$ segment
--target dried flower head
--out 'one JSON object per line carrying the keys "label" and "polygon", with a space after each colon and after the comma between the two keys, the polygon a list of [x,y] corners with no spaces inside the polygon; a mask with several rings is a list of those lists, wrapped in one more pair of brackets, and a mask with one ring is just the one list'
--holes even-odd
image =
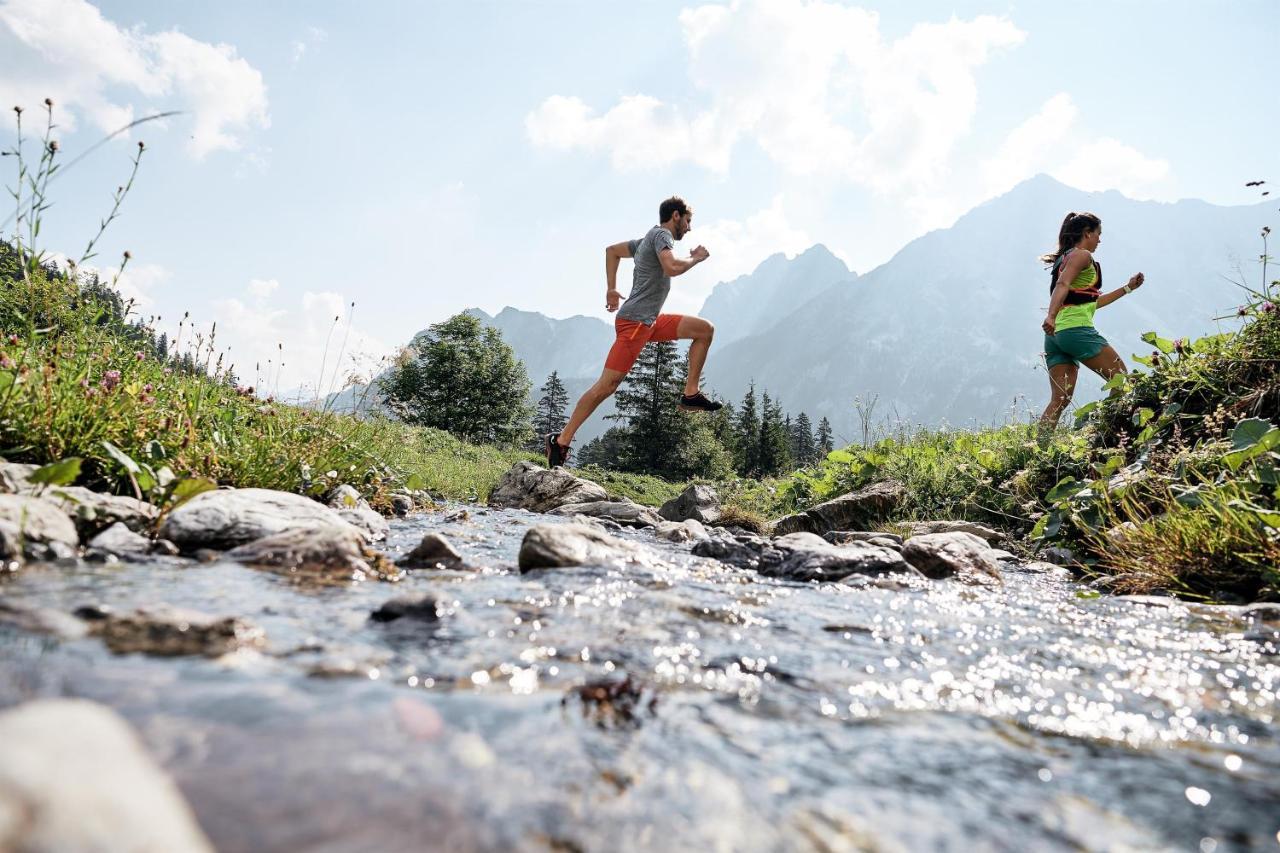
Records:
{"label": "dried flower head", "polygon": [[128,250],[123,251],[123,257],[126,261],[132,258],[131,252]]}
{"label": "dried flower head", "polygon": [[43,100],[46,107],[52,108],[54,105],[53,99],[47,97]]}
{"label": "dried flower head", "polygon": [[20,339],[17,334],[11,333],[8,337],[8,341],[10,345],[17,345]]}
{"label": "dried flower head", "polygon": [[121,379],[121,373],[117,370],[110,370],[105,372],[100,383],[104,390],[109,391],[115,388],[119,383]]}
{"label": "dried flower head", "polygon": [[51,140],[48,144],[48,148],[51,153],[57,153],[60,147],[60,143],[56,140]]}

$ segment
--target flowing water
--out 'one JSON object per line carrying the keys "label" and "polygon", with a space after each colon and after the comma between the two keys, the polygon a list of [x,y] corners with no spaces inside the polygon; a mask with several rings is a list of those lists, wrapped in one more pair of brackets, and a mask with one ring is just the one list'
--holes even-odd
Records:
{"label": "flowing water", "polygon": [[[473,570],[414,572],[403,582],[306,589],[274,575],[226,562],[28,567],[0,582],[6,600],[69,611],[89,603],[124,609],[160,602],[249,619],[267,631],[267,647],[214,659],[113,655],[95,638],[65,641],[0,626],[0,706],[44,696],[88,697],[121,711],[184,792],[219,851],[472,850],[1280,850],[1280,648],[1228,608],[1163,606],[1103,597],[1056,575],[1010,572],[998,592],[939,581],[904,589],[787,583],[703,559],[643,533],[624,533],[660,554],[654,564],[517,572],[514,559],[527,526],[554,520],[524,512],[471,508],[466,518],[427,513],[394,523],[388,550],[402,552],[429,530],[442,531],[464,555]],[[439,621],[377,623],[368,614],[389,597],[431,592],[439,601]]]}

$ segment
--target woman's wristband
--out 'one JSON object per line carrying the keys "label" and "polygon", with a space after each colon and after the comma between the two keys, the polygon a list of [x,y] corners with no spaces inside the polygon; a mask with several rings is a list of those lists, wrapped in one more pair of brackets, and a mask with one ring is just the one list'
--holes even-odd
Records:
{"label": "woman's wristband", "polygon": [[1131,285],[1127,284],[1122,288],[1123,293],[1126,294],[1132,293],[1133,289]]}

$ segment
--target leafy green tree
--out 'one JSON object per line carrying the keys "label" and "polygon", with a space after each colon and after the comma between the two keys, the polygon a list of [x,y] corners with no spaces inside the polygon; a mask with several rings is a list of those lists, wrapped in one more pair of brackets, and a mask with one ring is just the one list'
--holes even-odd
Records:
{"label": "leafy green tree", "polygon": [[402,353],[396,364],[378,383],[387,406],[407,423],[440,428],[471,442],[507,445],[519,443],[527,435],[530,413],[525,402],[530,386],[525,369],[497,330],[484,326],[471,315],[459,314],[420,333]]}
{"label": "leafy green tree", "polygon": [[824,457],[834,450],[833,436],[831,426],[827,418],[824,416],[819,423],[816,440],[818,452]]}
{"label": "leafy green tree", "polygon": [[567,419],[566,414],[568,403],[567,391],[559,378],[557,371],[553,371],[540,389],[541,396],[537,402],[533,422],[534,444],[540,447],[545,435],[552,433],[558,433],[563,429]]}
{"label": "leafy green tree", "polygon": [[572,461],[575,466],[595,465],[602,468],[618,470],[622,469],[629,446],[628,430],[623,426],[616,426],[610,428],[601,436],[592,439],[583,446]]}

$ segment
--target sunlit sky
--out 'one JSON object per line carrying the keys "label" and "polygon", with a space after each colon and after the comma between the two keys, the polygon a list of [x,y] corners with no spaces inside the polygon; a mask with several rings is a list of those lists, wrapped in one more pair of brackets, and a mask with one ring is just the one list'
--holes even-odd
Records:
{"label": "sunlit sky", "polygon": [[[371,365],[415,332],[468,306],[604,316],[602,247],[644,234],[664,196],[681,193],[695,208],[694,230],[684,244],[704,243],[713,259],[675,282],[670,310],[695,311],[715,283],[749,272],[768,255],[824,243],[860,273],[884,262],[907,242],[1041,171],[1082,189],[1118,189],[1133,197],[1170,201],[1191,196],[1227,205],[1258,201],[1245,181],[1280,177],[1280,113],[1275,92],[1280,9],[1273,0],[1253,2],[931,2],[850,4],[785,0],[696,5],[670,2],[231,2],[205,3],[0,0],[0,105],[24,105],[29,129],[47,96],[56,101],[57,136],[67,160],[133,119],[166,109],[184,112],[109,142],[54,183],[42,244],[76,257],[106,211],[140,138],[148,144],[138,183],[102,245],[102,267],[132,251],[122,288],[171,329],[184,311],[217,330],[243,378],[284,351],[281,388],[316,383],[326,341],[348,341],[342,371]],[[0,135],[5,149],[14,143],[11,112]]]}

